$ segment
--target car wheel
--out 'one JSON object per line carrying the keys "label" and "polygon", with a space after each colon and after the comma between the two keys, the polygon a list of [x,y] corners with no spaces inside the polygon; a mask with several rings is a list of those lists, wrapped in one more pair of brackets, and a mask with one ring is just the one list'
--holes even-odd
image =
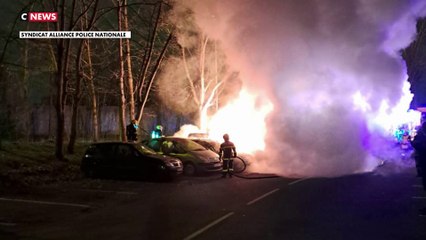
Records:
{"label": "car wheel", "polygon": [[195,175],[196,171],[196,168],[194,164],[190,162],[186,163],[185,163],[183,167],[183,171],[184,175],[191,176]]}

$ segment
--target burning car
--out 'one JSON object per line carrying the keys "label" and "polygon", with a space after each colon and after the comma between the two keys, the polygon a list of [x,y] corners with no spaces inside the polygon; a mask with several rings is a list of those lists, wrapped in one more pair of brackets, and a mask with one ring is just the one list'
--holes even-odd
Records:
{"label": "burning car", "polygon": [[164,154],[170,156],[177,158],[181,160],[183,164],[183,171],[185,175],[193,175],[201,173],[209,173],[220,172],[222,169],[222,163],[219,159],[218,155],[214,152],[191,140],[192,139],[173,137],[160,137],[162,138],[152,139],[146,144],[151,148],[158,153]]}
{"label": "burning car", "polygon": [[[209,139],[208,140],[208,135],[203,134],[201,135],[197,133],[195,134],[190,133],[188,136],[191,140],[201,145],[205,148],[214,152],[219,155],[220,147],[220,143],[216,141]],[[252,156],[248,154],[240,153],[239,153],[236,159],[236,162],[234,159],[234,164],[233,168],[235,173],[239,173],[243,172],[246,168],[248,166],[249,166],[252,159]],[[197,138],[197,137],[201,137],[202,138]],[[238,153],[238,148],[237,151]]]}

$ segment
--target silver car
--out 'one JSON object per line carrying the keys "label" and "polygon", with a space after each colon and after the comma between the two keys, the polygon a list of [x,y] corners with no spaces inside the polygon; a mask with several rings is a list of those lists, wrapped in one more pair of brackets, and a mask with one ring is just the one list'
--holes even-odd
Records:
{"label": "silver car", "polygon": [[163,138],[152,139],[148,142],[148,146],[154,150],[159,153],[177,158],[181,160],[183,164],[183,171],[185,175],[192,175],[204,173],[209,173],[220,172],[222,169],[222,163],[219,159],[218,155],[214,152],[205,148],[201,145],[189,139],[184,138],[170,137],[161,137]]}

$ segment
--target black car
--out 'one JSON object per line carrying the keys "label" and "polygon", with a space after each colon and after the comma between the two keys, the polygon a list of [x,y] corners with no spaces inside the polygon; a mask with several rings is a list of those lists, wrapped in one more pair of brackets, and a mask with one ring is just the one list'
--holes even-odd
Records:
{"label": "black car", "polygon": [[193,175],[201,173],[215,173],[222,171],[222,163],[219,159],[218,155],[214,152],[205,148],[199,144],[195,142],[190,139],[174,137],[161,137],[163,138],[152,139],[146,144],[155,151],[159,153],[174,157],[180,159],[184,165],[184,175]]}
{"label": "black car", "polygon": [[150,178],[154,179],[170,179],[182,173],[183,171],[183,163],[178,159],[171,157],[158,154],[152,150],[142,145],[134,143],[109,142],[107,143],[97,143],[90,145],[86,151],[81,163],[81,169],[84,175],[88,177],[128,177],[146,179]]}

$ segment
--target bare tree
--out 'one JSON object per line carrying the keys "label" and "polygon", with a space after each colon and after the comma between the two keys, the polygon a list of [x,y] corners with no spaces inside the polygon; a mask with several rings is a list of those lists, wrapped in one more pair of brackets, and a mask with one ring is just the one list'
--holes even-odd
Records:
{"label": "bare tree", "polygon": [[[57,64],[56,81],[56,101],[55,105],[56,113],[56,120],[57,124],[56,129],[56,136],[55,155],[58,160],[65,160],[63,151],[64,133],[65,107],[66,87],[67,83],[67,79],[65,76],[67,68],[67,64],[70,44],[70,40],[68,39],[66,40],[61,38],[57,39],[56,46],[56,60]],[[59,18],[56,24],[56,31],[61,31],[65,30],[66,21],[65,17],[66,15],[65,8],[66,0],[58,0],[56,6],[56,10],[58,13]],[[75,0],[73,0],[73,4],[72,17],[74,12]]]}
{"label": "bare tree", "polygon": [[[127,67],[127,76],[128,92],[129,98],[128,96],[129,104],[129,118],[130,120],[135,119],[135,109],[134,88],[134,84],[132,67],[131,52],[130,39],[126,38],[128,39],[125,39],[125,47],[126,51],[125,51]],[[123,19],[124,31],[129,31],[128,14],[128,6],[127,8],[128,3],[127,0],[123,0],[123,13],[122,15]]]}
{"label": "bare tree", "polygon": [[[176,26],[176,33],[178,44],[179,55],[169,59],[165,69],[163,69],[160,81],[159,94],[163,102],[170,108],[182,114],[192,117],[200,129],[207,130],[207,125],[208,115],[217,111],[220,106],[220,102],[225,103],[224,96],[229,95],[226,90],[236,77],[234,72],[229,71],[224,54],[217,42],[212,40],[196,25],[193,12],[189,9],[179,8],[175,9],[173,22]],[[171,99],[167,96],[174,96]]]}
{"label": "bare tree", "polygon": [[[213,101],[217,94],[219,87],[222,85],[223,81],[218,81],[215,73],[212,78],[207,78],[206,73],[206,50],[209,39],[202,33],[200,39],[200,44],[198,47],[198,60],[199,62],[198,67],[197,74],[194,78],[189,70],[185,52],[188,51],[182,46],[182,57],[188,83],[190,89],[192,94],[192,101],[196,104],[198,111],[198,116],[199,118],[198,125],[200,129],[206,130],[207,126],[207,116],[209,108],[213,106]],[[213,66],[217,69],[217,65]],[[218,63],[215,60],[214,64]],[[196,84],[198,85],[196,89]]]}
{"label": "bare tree", "polygon": [[[55,57],[57,69],[56,74],[56,100],[55,104],[57,128],[56,131],[56,136],[55,155],[58,160],[65,160],[64,157],[63,147],[65,134],[65,109],[67,94],[67,90],[69,79],[68,72],[71,53],[73,49],[71,43],[73,39],[66,39],[60,38],[56,40],[56,53]],[[67,0],[58,0],[54,5],[58,14],[59,18],[55,26],[56,31],[72,31],[89,8],[79,15],[75,15],[77,0],[72,0],[69,5]],[[68,7],[70,7],[70,13],[67,12]],[[97,0],[91,0],[93,4]],[[69,15],[69,18],[65,17]]]}
{"label": "bare tree", "polygon": [[88,82],[89,92],[90,97],[91,101],[92,123],[92,130],[93,128],[92,139],[96,143],[99,139],[99,128],[98,111],[97,96],[95,88],[94,79],[93,66],[92,61],[92,57],[91,55],[92,53],[90,41],[88,38],[85,42],[87,51],[87,58],[88,70],[89,72],[87,77],[86,78]]}
{"label": "bare tree", "polygon": [[70,140],[68,144],[67,150],[70,154],[74,153],[74,147],[77,135],[77,126],[78,110],[82,94],[81,85],[82,79],[84,74],[82,69],[81,66],[81,62],[82,54],[84,46],[84,41],[80,41],[80,47],[79,47],[75,63],[75,69],[76,67],[75,75],[76,85],[75,92],[73,97],[74,103],[73,101],[72,112],[71,121]]}
{"label": "bare tree", "polygon": [[[98,132],[97,103],[93,77],[94,79],[90,43],[90,39],[82,39],[80,43],[77,53],[75,64],[75,76],[76,86],[72,111],[71,123],[70,138],[67,149],[68,153],[74,153],[74,147],[77,136],[77,123],[78,111],[82,93],[81,83],[82,79],[86,79],[88,83],[92,109],[93,141],[95,142],[99,140]],[[87,5],[82,1],[80,6],[82,17],[80,19],[80,29],[86,31],[93,28],[97,12],[98,4],[99,0],[90,1]],[[88,16],[88,9],[93,6],[93,8],[90,20]],[[88,69],[88,74],[85,74],[83,64],[85,62]],[[86,55],[86,62],[82,56],[85,51]]]}
{"label": "bare tree", "polygon": [[[16,29],[2,45],[3,49],[13,48],[20,47],[22,54],[16,54],[23,71],[19,71],[22,82],[16,80],[16,86],[19,86],[25,95],[31,96],[33,90],[25,88],[26,79],[32,78],[33,71],[25,67],[26,63],[37,69],[46,64],[44,75],[39,78],[52,79],[46,82],[46,98],[42,104],[53,104],[56,114],[52,114],[55,123],[51,126],[56,126],[55,133],[55,155],[58,160],[64,160],[64,145],[67,135],[65,123],[67,118],[65,108],[72,106],[71,125],[67,149],[70,154],[74,151],[74,145],[79,135],[78,120],[85,116],[79,116],[79,107],[84,106],[90,106],[93,123],[93,141],[97,141],[99,137],[98,112],[98,102],[101,98],[98,91],[102,91],[102,97],[109,96],[104,103],[111,105],[119,105],[121,109],[119,116],[122,139],[125,142],[125,122],[127,117],[136,118],[141,121],[145,107],[150,104],[149,100],[151,93],[155,88],[157,76],[164,60],[167,56],[167,50],[174,39],[172,29],[164,16],[171,6],[161,1],[142,0],[138,1],[117,0],[112,3],[102,3],[97,10],[98,0],[71,0],[43,1],[33,0],[31,4],[38,4],[35,8],[42,8],[58,12],[59,20],[55,23],[31,25],[28,30],[82,31],[103,29],[110,24],[111,29],[127,30],[132,31],[132,39],[126,39],[118,41],[104,40],[50,39],[22,40],[16,41]],[[2,67],[5,71],[5,76],[10,76],[9,70],[3,67],[4,59],[11,60],[4,50],[0,55]],[[40,45],[47,50],[45,56],[39,53]],[[105,51],[97,51],[108,45],[109,49]],[[25,23],[17,18],[17,24],[22,25]],[[43,61],[32,61],[39,58]],[[111,44],[117,47],[111,49]],[[110,67],[105,69],[105,63]],[[116,80],[113,85],[111,80]],[[7,90],[9,95],[12,90]],[[111,56],[119,56],[112,59]],[[27,133],[30,131],[21,131]]]}
{"label": "bare tree", "polygon": [[[167,50],[173,37],[173,31],[169,31],[166,41],[158,41],[164,44],[163,46],[156,46],[155,42],[159,40],[158,35],[159,27],[161,23],[162,5],[163,5],[162,1],[159,1],[153,5],[158,7],[154,8],[156,14],[152,31],[150,31],[150,38],[145,49],[146,54],[140,60],[141,70],[138,78],[135,79],[132,62],[131,43],[129,39],[126,39],[125,44],[126,65],[127,89],[126,89],[129,105],[129,113],[130,119],[134,119],[137,115],[137,120],[139,123],[142,119],[144,110],[158,72],[160,68]],[[129,20],[127,0],[123,0],[123,4],[121,7],[122,11],[121,18],[122,18],[121,22],[126,31],[130,29],[129,24]],[[137,102],[138,108],[136,111],[136,103],[134,93],[137,92]],[[133,89],[135,85],[137,89]]]}
{"label": "bare tree", "polygon": [[[119,74],[119,83],[120,99],[119,110],[120,108],[119,119],[119,123],[120,129],[121,139],[123,142],[127,141],[126,131],[125,120],[126,98],[125,100],[124,78],[124,62],[125,60],[123,54],[123,41],[120,37],[119,44],[119,61],[120,65]],[[122,19],[123,21],[122,14],[123,2],[119,0],[118,1],[118,30],[121,31],[122,29]]]}
{"label": "bare tree", "polygon": [[141,106],[139,111],[138,120],[140,122],[142,118],[145,107],[155,79],[159,70],[165,54],[168,47],[169,46],[173,36],[173,32],[171,32],[168,37],[164,46],[153,68],[155,68],[149,78],[148,84],[146,88],[144,96],[141,102]]}

